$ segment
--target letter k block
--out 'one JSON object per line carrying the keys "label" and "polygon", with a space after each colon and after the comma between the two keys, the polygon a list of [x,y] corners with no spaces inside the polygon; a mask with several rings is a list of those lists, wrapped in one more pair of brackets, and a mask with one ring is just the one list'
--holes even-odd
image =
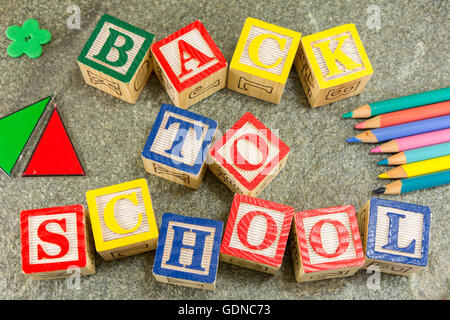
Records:
{"label": "letter k block", "polygon": [[220,246],[222,236],[223,224],[221,221],[190,217],[168,213],[163,214],[153,269],[153,273],[156,279],[161,282],[169,283],[203,289],[214,290],[218,266]]}
{"label": "letter k block", "polygon": [[125,101],[131,103],[135,103],[143,89],[153,69],[150,46],[154,40],[154,35],[104,13],[84,47],[78,58],[78,63],[86,83],[101,90]]}
{"label": "letter k block", "polygon": [[142,155],[145,170],[150,173],[194,189],[198,189],[200,185],[206,170],[206,159],[207,153],[215,137],[217,130],[217,122],[213,120],[189,111],[164,103],[161,107],[143,150]]}
{"label": "letter k block", "polygon": [[89,209],[93,233],[97,252],[106,260],[116,259],[156,249],[158,235],[158,231],[146,179],[139,179],[98,189],[86,191],[86,196]]}

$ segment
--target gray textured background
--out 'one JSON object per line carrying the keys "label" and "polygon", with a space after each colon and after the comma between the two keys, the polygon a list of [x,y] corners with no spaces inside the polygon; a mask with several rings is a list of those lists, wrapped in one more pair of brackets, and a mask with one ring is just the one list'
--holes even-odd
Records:
{"label": "gray textured background", "polygon": [[[365,103],[449,86],[448,2],[360,1],[211,1],[199,0],[183,3],[176,1],[28,1],[24,5],[8,0],[0,3],[0,28],[3,35],[7,27],[14,24],[20,25],[28,18],[38,19],[42,27],[52,32],[52,42],[44,46],[43,56],[34,60],[24,56],[15,60],[6,55],[6,49],[10,42],[4,35],[0,40],[0,117],[5,115],[55,92],[62,116],[86,171],[86,177],[24,178],[0,176],[0,299],[38,299],[296,299],[448,299],[448,264],[449,186],[385,198],[431,206],[432,214],[429,265],[426,270],[406,277],[381,274],[381,290],[371,290],[365,285],[369,276],[364,270],[351,277],[300,284],[295,281],[290,253],[285,255],[281,270],[274,276],[220,262],[215,292],[159,283],[152,275],[154,251],[106,263],[97,254],[95,275],[81,278],[81,289],[68,289],[65,280],[32,281],[21,273],[19,225],[20,210],[81,203],[87,205],[84,191],[144,177],[148,180],[158,224],[164,211],[226,221],[233,194],[208,171],[199,190],[195,191],[146,173],[140,157],[143,146],[161,104],[171,102],[156,76],[152,75],[136,104],[131,105],[84,84],[76,59],[102,13],[108,13],[155,34],[157,41],[197,19],[201,20],[226,58],[230,61],[245,19],[249,16],[301,32],[306,35],[347,23],[355,23],[375,72],[362,95],[316,109],[309,108],[295,69],[291,71],[280,105],[274,105],[225,89],[192,106],[190,110],[217,120],[223,133],[248,110],[271,129],[278,129],[280,138],[291,147],[291,155],[285,168],[268,186],[259,197],[295,207],[297,211],[348,204],[354,205],[357,210],[372,196],[371,190],[385,183],[376,178],[385,169],[375,165],[384,156],[368,154],[372,145],[348,145],[344,140],[356,133],[352,126],[358,121],[341,119],[341,114]],[[81,10],[81,30],[71,30],[66,27],[67,6],[77,4]],[[377,4],[381,10],[381,30],[369,30],[366,23],[369,16],[366,10],[370,4]]]}

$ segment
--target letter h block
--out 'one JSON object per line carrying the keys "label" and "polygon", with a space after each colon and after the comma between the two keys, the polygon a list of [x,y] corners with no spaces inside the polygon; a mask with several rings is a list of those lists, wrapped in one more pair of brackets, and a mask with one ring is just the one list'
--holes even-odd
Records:
{"label": "letter h block", "polygon": [[256,118],[252,114],[248,112],[221,137],[211,148],[208,155],[208,166],[211,171],[235,193],[256,197],[282,169],[286,163],[291,149]]}
{"label": "letter h block", "polygon": [[22,253],[22,269],[23,273],[37,280],[69,277],[74,271],[81,275],[90,275],[95,273],[95,260],[92,239],[89,232],[89,222],[87,213],[82,205],[73,205],[67,206],[21,211],[20,216],[21,239]]}
{"label": "letter h block", "polygon": [[351,24],[348,24],[303,37],[297,54],[294,61],[303,88],[311,107],[316,107],[335,102],[354,95],[360,94],[365,87],[373,73],[372,67],[356,29],[355,25]]}
{"label": "letter h block", "polygon": [[354,207],[349,205],[327,208],[299,212],[295,213],[291,236],[292,236],[291,247],[294,265],[295,279],[299,282],[312,281],[333,278],[350,276],[356,273],[364,264],[364,256]]}
{"label": "letter h block", "polygon": [[287,29],[252,18],[247,18],[242,31],[230,64],[228,83],[227,87],[232,90],[276,104],[279,103],[299,45],[301,34],[297,32]]}
{"label": "letter h block", "polygon": [[198,189],[203,178],[206,168],[206,159],[207,153],[215,137],[217,130],[217,122],[213,120],[189,111],[164,103],[161,107],[143,150],[142,155],[145,170],[150,173],[194,189]]}
{"label": "letter h block", "polygon": [[135,103],[143,89],[153,69],[150,47],[154,39],[154,35],[109,15],[104,14],[101,18],[84,47],[78,58],[78,63],[86,83],[92,86],[127,102],[131,103]]}
{"label": "letter h block", "polygon": [[362,245],[366,256],[364,268],[375,266],[379,268],[381,272],[399,275],[408,275],[412,273],[425,268],[428,262],[428,254],[431,213],[429,207],[390,200],[374,198],[371,198],[357,214],[359,227],[361,232]]}
{"label": "letter h block", "polygon": [[225,87],[226,83],[227,69],[227,62],[222,54],[201,22],[197,20],[192,23],[152,45],[151,49],[154,59],[154,69],[160,81],[175,105],[180,108],[185,109]]}
{"label": "letter h block", "polygon": [[294,208],[280,204],[248,196],[236,194],[234,197],[230,213],[224,234],[221,249],[221,261],[272,274],[274,274],[280,269],[284,254],[291,224],[294,212]]}
{"label": "letter h block", "polygon": [[87,191],[86,196],[89,209],[93,233],[97,252],[106,260],[116,259],[156,249],[158,235],[158,231],[146,179],[139,179],[103,188]]}
{"label": "letter h block", "polygon": [[200,218],[183,216],[170,213],[163,214],[153,268],[153,274],[157,281],[179,285],[210,290],[214,291],[219,259],[220,245],[222,236],[223,222]]}

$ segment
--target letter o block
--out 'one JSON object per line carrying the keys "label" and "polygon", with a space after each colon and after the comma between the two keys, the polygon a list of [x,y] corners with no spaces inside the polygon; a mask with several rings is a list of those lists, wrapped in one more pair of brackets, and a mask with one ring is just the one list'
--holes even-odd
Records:
{"label": "letter o block", "polygon": [[95,260],[92,239],[89,232],[89,222],[86,210],[82,205],[67,206],[39,209],[21,211],[20,216],[22,256],[22,272],[36,280],[62,278],[68,277],[73,273],[71,270],[77,269],[80,275],[90,275],[95,273]]}
{"label": "letter o block", "polygon": [[175,106],[185,109],[225,87],[226,83],[227,69],[227,62],[202,23],[198,19],[192,23],[152,45],[151,49],[154,59],[154,68],[157,75],[163,86],[172,100]]}
{"label": "letter o block", "polygon": [[211,171],[235,193],[256,197],[282,169],[286,163],[291,149],[256,118],[250,113],[246,113],[242,118],[219,139],[211,148],[208,155],[208,166]]}
{"label": "letter o block", "polygon": [[116,259],[156,249],[158,235],[158,231],[146,179],[139,179],[103,188],[87,191],[86,196],[89,209],[96,250],[106,260]]}
{"label": "letter o block", "polygon": [[104,13],[84,47],[78,58],[78,63],[86,83],[118,98],[130,103],[135,103],[143,89],[153,69],[150,47],[154,39],[154,35]]}
{"label": "letter o block", "polygon": [[390,200],[374,198],[371,198],[357,214],[363,247],[366,256],[364,268],[372,266],[377,266],[381,272],[399,275],[408,275],[412,273],[425,268],[428,262],[428,255],[430,224],[431,215],[429,207]]}
{"label": "letter o block", "polygon": [[373,70],[356,29],[353,24],[347,24],[310,35],[302,37],[300,46],[294,62],[307,98],[311,107],[317,107],[338,101],[361,93],[365,87],[373,73]]}
{"label": "letter o block", "polygon": [[275,274],[281,267],[287,241],[294,211],[294,208],[280,204],[248,196],[235,194],[223,239],[220,256],[222,261],[271,274]]}
{"label": "letter o block", "polygon": [[359,230],[354,207],[350,205],[305,211],[295,213],[292,228],[292,234],[291,245],[295,276],[296,281],[301,282],[320,280],[332,278],[350,276],[356,273],[364,264],[364,254],[362,248]]}
{"label": "letter o block", "polygon": [[252,18],[247,18],[242,31],[230,64],[227,88],[260,99],[277,104],[279,103],[298,48],[301,35],[300,33],[287,29]]}

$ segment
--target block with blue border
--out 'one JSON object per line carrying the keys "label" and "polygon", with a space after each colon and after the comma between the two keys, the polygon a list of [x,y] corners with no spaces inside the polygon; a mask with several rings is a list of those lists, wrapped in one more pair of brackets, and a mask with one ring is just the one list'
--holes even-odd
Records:
{"label": "block with blue border", "polygon": [[162,105],[147,140],[142,153],[142,158],[144,165],[146,171],[150,173],[194,189],[198,189],[200,185],[206,170],[206,159],[207,153],[215,138],[218,125],[216,121],[198,114],[167,104]]}
{"label": "block with blue border", "polygon": [[153,274],[158,281],[168,283],[203,289],[214,290],[218,266],[223,226],[223,222],[219,221],[193,217],[184,216],[170,213],[163,213],[153,269]]}
{"label": "block with blue border", "polygon": [[379,268],[381,272],[400,275],[408,275],[412,273],[425,268],[428,263],[428,255],[430,231],[430,219],[431,215],[429,207],[385,199],[371,198],[357,214],[358,223],[360,231],[362,243],[365,254],[365,262],[364,269],[375,266]]}

